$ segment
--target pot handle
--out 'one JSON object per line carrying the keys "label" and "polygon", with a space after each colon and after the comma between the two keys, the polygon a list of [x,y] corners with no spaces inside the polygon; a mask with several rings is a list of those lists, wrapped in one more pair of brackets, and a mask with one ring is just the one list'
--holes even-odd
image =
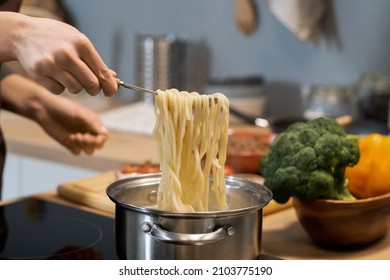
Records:
{"label": "pot handle", "polygon": [[141,226],[144,233],[149,234],[156,240],[163,242],[172,244],[185,245],[198,245],[196,246],[204,245],[220,241],[229,236],[233,235],[236,232],[232,226],[223,226],[210,233],[195,234],[175,233],[162,229],[159,225],[146,222]]}

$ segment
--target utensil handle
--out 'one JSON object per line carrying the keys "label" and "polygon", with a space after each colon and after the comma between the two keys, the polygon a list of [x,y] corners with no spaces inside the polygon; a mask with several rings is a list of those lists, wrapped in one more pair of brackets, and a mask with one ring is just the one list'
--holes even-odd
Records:
{"label": "utensil handle", "polygon": [[126,83],[122,81],[118,78],[114,79],[116,80],[118,87],[118,88],[122,87],[133,90],[143,92],[150,93],[154,95],[157,95],[157,92],[152,90],[147,89],[137,86],[129,84]]}
{"label": "utensil handle", "polygon": [[229,236],[234,235],[234,228],[230,226],[223,226],[210,233],[196,234],[176,233],[168,231],[163,229],[157,224],[144,223],[143,226],[144,232],[151,235],[154,239],[163,242],[172,244],[185,245],[195,245],[199,246],[217,242],[222,240]]}

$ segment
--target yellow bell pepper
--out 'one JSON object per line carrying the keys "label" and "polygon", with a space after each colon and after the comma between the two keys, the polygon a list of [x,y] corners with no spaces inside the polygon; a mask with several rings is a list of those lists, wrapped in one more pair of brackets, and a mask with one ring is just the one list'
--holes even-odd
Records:
{"label": "yellow bell pepper", "polygon": [[366,198],[381,195],[390,192],[390,137],[374,133],[363,137],[359,140],[360,158],[358,164],[353,167],[349,167],[346,169],[345,176],[349,181],[349,189],[352,194],[358,198]]}

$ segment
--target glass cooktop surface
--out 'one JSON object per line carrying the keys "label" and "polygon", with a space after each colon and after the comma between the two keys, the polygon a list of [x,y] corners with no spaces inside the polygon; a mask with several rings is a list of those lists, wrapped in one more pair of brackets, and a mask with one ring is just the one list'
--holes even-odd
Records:
{"label": "glass cooktop surface", "polygon": [[0,259],[86,259],[90,260],[105,259],[118,259],[115,250],[115,223],[114,219],[95,214],[78,209],[34,198],[27,198],[20,201],[2,206],[0,206]]}

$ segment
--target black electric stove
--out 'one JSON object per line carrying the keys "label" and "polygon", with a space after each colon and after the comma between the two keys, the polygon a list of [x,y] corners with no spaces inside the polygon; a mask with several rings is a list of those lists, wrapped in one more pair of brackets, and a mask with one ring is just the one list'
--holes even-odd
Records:
{"label": "black electric stove", "polygon": [[101,259],[111,260],[118,259],[115,248],[115,220],[110,218],[88,212],[78,209],[34,198],[27,198],[20,201],[2,206],[0,206],[0,259],[46,259],[79,260],[86,259],[90,260]]}

